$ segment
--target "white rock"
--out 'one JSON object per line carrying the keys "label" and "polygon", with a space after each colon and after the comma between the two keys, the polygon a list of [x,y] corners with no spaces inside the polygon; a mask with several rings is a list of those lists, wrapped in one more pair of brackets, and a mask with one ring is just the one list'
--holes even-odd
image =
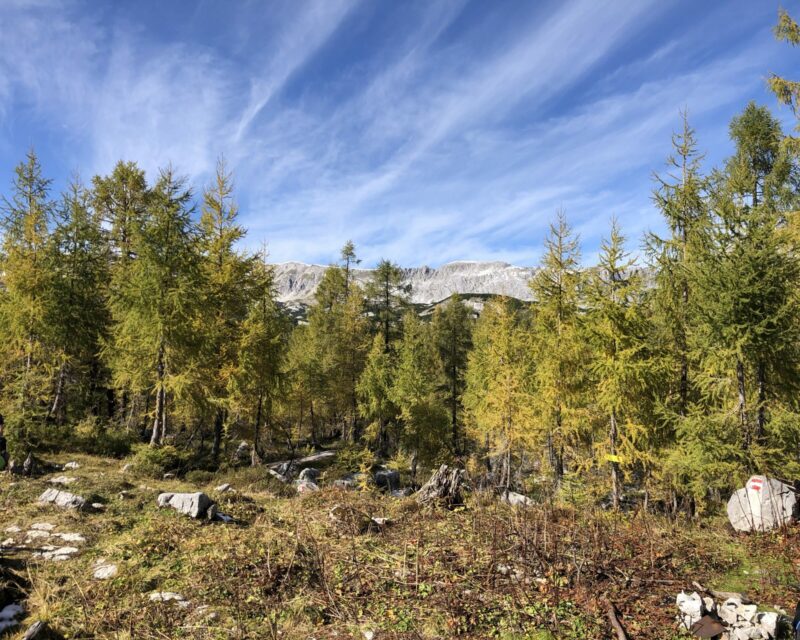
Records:
{"label": "white rock", "polygon": [[748,481],[745,487],[734,492],[728,502],[727,513],[732,526],[738,531],[764,531],[788,524],[792,519],[796,498],[792,487],[777,480],[763,476],[752,476]]}
{"label": "white rock", "polygon": [[51,545],[43,546],[43,551],[34,553],[33,556],[43,558],[47,560],[60,561],[68,560],[80,551],[77,548],[68,546],[60,547],[55,547]]}
{"label": "white rock", "polygon": [[94,578],[98,580],[105,580],[110,579],[118,575],[118,569],[117,565],[108,563],[110,564],[101,564],[97,565],[93,574]]}
{"label": "white rock", "polygon": [[693,592],[690,594],[681,591],[676,598],[676,603],[681,613],[697,617],[699,619],[703,614],[703,600],[697,592]]}
{"label": "white rock", "polygon": [[366,630],[362,632],[365,639],[366,640],[373,640],[374,636],[375,636],[374,631],[370,630]]}
{"label": "white rock", "polygon": [[747,622],[752,622],[755,618],[757,611],[757,606],[752,604],[747,605],[742,604],[737,607],[737,615],[742,619]]}
{"label": "white rock", "polygon": [[125,473],[129,471],[132,467],[132,465],[131,463],[127,463],[121,467],[120,471],[121,473]]}
{"label": "white rock", "polygon": [[170,507],[178,511],[195,519],[205,517],[207,513],[214,503],[207,495],[201,492],[194,493],[163,493],[158,496],[157,503],[159,507]]}
{"label": "white rock", "polygon": [[86,500],[82,497],[65,491],[61,491],[54,488],[49,488],[37,499],[41,503],[48,503],[53,504],[62,508],[77,509],[83,509],[86,505]]}
{"label": "white rock", "polygon": [[54,533],[52,537],[57,537],[65,542],[78,543],[85,543],[86,541],[85,537],[78,533]]}
{"label": "white rock", "polygon": [[181,607],[187,607],[191,604],[180,594],[172,592],[164,592],[160,591],[158,592],[154,592],[149,595],[150,602],[172,602]]}
{"label": "white rock", "polygon": [[34,523],[30,525],[30,530],[47,531],[52,531],[56,528],[54,524],[49,523],[45,522],[39,523]]}
{"label": "white rock", "polygon": [[732,625],[736,623],[738,619],[738,609],[742,604],[740,599],[736,598],[729,598],[719,606],[717,612],[721,620],[727,624]]}
{"label": "white rock", "polygon": [[5,548],[15,546],[15,540],[12,538],[8,538],[0,542],[0,547]]}
{"label": "white rock", "polygon": [[230,484],[228,483],[224,483],[214,488],[214,491],[221,493],[229,492],[233,490]]}
{"label": "white rock", "polygon": [[80,468],[80,464],[74,461],[71,461],[66,463],[63,467],[64,470],[75,470]]}
{"label": "white rock", "polygon": [[778,614],[774,612],[763,612],[757,614],[756,619],[758,626],[760,626],[762,634],[765,638],[769,639],[776,638],[778,630]]}
{"label": "white rock", "polygon": [[63,475],[62,476],[58,476],[50,479],[49,482],[52,484],[64,485],[68,485],[76,481],[78,478]]}
{"label": "white rock", "polygon": [[106,504],[96,502],[91,504],[92,509],[95,511],[104,511],[106,508]]}
{"label": "white rock", "polygon": [[19,604],[15,603],[11,603],[0,609],[0,634],[7,630],[16,627],[19,623],[17,619],[19,617],[24,613],[24,608]]}
{"label": "white rock", "polygon": [[513,506],[520,506],[527,507],[532,506],[536,503],[532,499],[522,494],[507,490],[501,495],[503,501]]}
{"label": "white rock", "polygon": [[18,533],[22,531],[21,527],[17,525],[12,525],[3,530],[7,533]]}
{"label": "white rock", "polygon": [[26,537],[25,542],[29,543],[37,539],[47,539],[52,535],[48,531],[36,530],[31,530],[26,533]]}

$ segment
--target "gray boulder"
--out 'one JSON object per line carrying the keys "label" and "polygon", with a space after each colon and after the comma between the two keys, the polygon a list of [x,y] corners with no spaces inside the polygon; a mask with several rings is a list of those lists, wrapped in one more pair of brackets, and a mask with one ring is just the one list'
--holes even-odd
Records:
{"label": "gray boulder", "polygon": [[61,508],[80,509],[85,509],[87,505],[86,501],[83,497],[64,491],[53,488],[49,488],[39,497],[38,502],[45,504],[53,504]]}
{"label": "gray boulder", "polygon": [[318,469],[311,467],[307,467],[301,471],[298,477],[298,480],[303,481],[315,482],[319,479],[320,473]]}
{"label": "gray boulder", "polygon": [[383,467],[374,472],[373,477],[376,485],[380,488],[390,492],[398,490],[400,487],[400,475],[398,471]]}
{"label": "gray boulder", "polygon": [[792,520],[794,511],[797,501],[792,487],[777,480],[763,476],[752,476],[748,481],[745,487],[734,492],[727,504],[727,512],[731,525],[738,531],[748,532],[755,531],[765,531],[789,524]]}
{"label": "gray boulder", "polygon": [[334,481],[333,486],[342,489],[354,489],[358,488],[364,477],[364,473],[352,473]]}
{"label": "gray boulder", "polygon": [[306,480],[300,480],[296,482],[297,489],[297,493],[302,494],[318,492],[320,490],[318,485],[313,482]]}
{"label": "gray boulder", "polygon": [[201,492],[191,493],[172,493],[166,492],[159,495],[156,502],[160,508],[169,507],[181,513],[189,516],[195,519],[206,517],[212,519],[216,513],[214,502],[206,494]]}

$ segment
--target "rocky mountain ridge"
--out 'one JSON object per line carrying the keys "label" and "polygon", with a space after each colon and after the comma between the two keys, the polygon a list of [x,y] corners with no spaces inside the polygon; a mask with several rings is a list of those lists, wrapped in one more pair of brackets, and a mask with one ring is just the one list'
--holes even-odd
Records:
{"label": "rocky mountain ridge", "polygon": [[[502,262],[475,262],[459,261],[432,268],[427,266],[403,269],[404,282],[411,285],[411,302],[417,304],[432,304],[446,299],[455,293],[462,295],[504,295],[523,300],[532,300],[528,283],[535,272],[535,268],[517,266]],[[301,304],[306,305],[310,303],[327,267],[296,262],[274,264],[275,282],[278,300],[285,304]],[[365,284],[370,279],[371,269],[354,269],[355,281]]]}

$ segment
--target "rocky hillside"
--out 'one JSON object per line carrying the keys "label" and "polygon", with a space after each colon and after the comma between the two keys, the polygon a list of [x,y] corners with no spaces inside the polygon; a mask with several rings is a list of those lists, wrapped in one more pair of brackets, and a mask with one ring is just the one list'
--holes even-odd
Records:
{"label": "rocky hillside", "polygon": [[[446,299],[455,293],[462,295],[476,294],[505,295],[524,300],[530,300],[529,281],[535,270],[531,267],[521,267],[502,262],[464,262],[449,263],[437,268],[421,267],[403,269],[405,282],[411,285],[411,301],[416,304],[432,304]],[[289,305],[310,303],[326,268],[321,265],[311,265],[295,262],[288,262],[275,265],[276,283],[279,301]],[[359,282],[364,283],[370,279],[371,270],[357,269],[354,275]]]}

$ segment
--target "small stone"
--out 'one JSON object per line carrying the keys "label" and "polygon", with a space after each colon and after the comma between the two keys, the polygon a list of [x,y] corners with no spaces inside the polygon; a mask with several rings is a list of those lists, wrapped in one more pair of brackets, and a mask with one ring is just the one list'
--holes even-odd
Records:
{"label": "small stone", "polygon": [[748,605],[742,604],[737,607],[737,615],[747,622],[752,622],[755,618],[757,611],[757,605]]}
{"label": "small stone", "polygon": [[776,638],[778,630],[778,614],[774,612],[763,612],[757,614],[756,621],[762,632],[762,635],[769,639]]}
{"label": "small stone", "polygon": [[132,465],[131,463],[127,463],[121,467],[120,471],[121,473],[125,473],[129,471],[132,467]]}
{"label": "small stone", "polygon": [[52,531],[56,528],[53,524],[45,522],[39,523],[34,523],[30,525],[30,530],[45,531]]}
{"label": "small stone", "polygon": [[91,506],[92,510],[97,511],[103,511],[106,509],[106,505],[102,503],[96,502],[92,503],[91,502]]}
{"label": "small stone", "polygon": [[164,602],[162,603],[172,602],[181,607],[187,607],[190,603],[180,594],[172,592],[167,592],[157,591],[159,592],[154,592],[149,595],[149,600],[152,602]]}
{"label": "small stone", "polygon": [[738,607],[742,606],[741,600],[737,598],[728,598],[722,605],[718,606],[717,612],[721,620],[727,624],[732,625],[736,623],[738,618],[737,612]]}
{"label": "small stone", "polygon": [[512,506],[530,507],[536,503],[532,499],[522,494],[508,490],[506,490],[501,495],[502,500]]}
{"label": "small stone", "polygon": [[68,560],[69,559],[79,552],[79,548],[67,546],[61,547],[55,547],[51,545],[48,545],[43,547],[43,551],[34,553],[33,556],[43,558],[47,560],[60,561]]}
{"label": "small stone", "polygon": [[314,493],[320,491],[319,486],[312,482],[308,481],[299,481],[297,484],[297,493],[300,494]]}
{"label": "small stone", "polygon": [[7,533],[18,533],[22,531],[21,527],[17,525],[12,525],[3,530]]}
{"label": "small stone", "polygon": [[364,636],[365,640],[373,640],[375,635],[374,631],[370,630],[367,630],[362,632],[363,636]]}
{"label": "small stone", "polygon": [[196,519],[204,517],[209,509],[214,503],[207,495],[201,492],[194,493],[163,493],[158,496],[157,501],[158,506],[163,508],[168,506],[184,514]]}
{"label": "small stone", "polygon": [[214,488],[214,491],[221,493],[225,493],[227,492],[234,491],[229,483],[224,483]]}
{"label": "small stone", "polygon": [[49,479],[50,484],[68,485],[76,481],[78,478],[63,475],[59,476]]}
{"label": "small stone", "polygon": [[118,575],[118,569],[117,565],[108,563],[109,564],[103,563],[97,565],[93,574],[94,578],[98,580],[105,580],[110,579]]}
{"label": "small stone", "polygon": [[25,543],[29,543],[37,539],[47,539],[52,535],[48,531],[36,530],[27,531]]}
{"label": "small stone", "polygon": [[320,472],[317,468],[309,467],[302,470],[297,478],[301,481],[306,481],[316,483],[320,475]]}
{"label": "small stone", "polygon": [[78,543],[85,543],[86,541],[85,537],[78,533],[54,533],[52,537],[57,537],[65,542]]}
{"label": "small stone", "polygon": [[74,461],[71,461],[66,463],[63,467],[64,470],[75,470],[80,468],[80,464]]}

